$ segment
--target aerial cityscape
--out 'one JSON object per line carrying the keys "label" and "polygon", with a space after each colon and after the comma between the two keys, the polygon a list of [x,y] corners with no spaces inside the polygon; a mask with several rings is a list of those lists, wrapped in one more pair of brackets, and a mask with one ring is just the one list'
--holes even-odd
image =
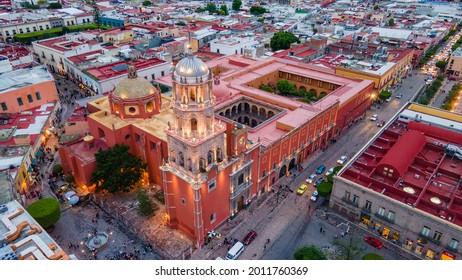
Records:
{"label": "aerial cityscape", "polygon": [[458,1],[405,0],[387,1],[318,0],[247,0],[201,1],[158,0],[106,1],[92,0],[0,0],[0,260],[458,260],[462,258],[462,123],[462,4]]}

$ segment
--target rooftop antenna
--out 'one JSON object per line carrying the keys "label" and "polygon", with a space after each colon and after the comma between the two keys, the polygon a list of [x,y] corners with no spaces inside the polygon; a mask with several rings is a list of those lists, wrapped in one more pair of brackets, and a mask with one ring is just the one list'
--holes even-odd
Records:
{"label": "rooftop antenna", "polygon": [[188,31],[188,48],[186,52],[186,56],[191,56],[192,54],[191,39],[191,33],[192,32]]}

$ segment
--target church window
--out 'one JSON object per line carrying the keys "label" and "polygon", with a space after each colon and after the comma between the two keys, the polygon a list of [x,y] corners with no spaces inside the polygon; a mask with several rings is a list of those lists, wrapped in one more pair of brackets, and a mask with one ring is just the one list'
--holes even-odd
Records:
{"label": "church window", "polygon": [[207,163],[210,164],[213,162],[213,151],[209,151],[207,157]]}
{"label": "church window", "polygon": [[129,107],[129,113],[134,114],[136,112],[136,108],[134,107]]}
{"label": "church window", "polygon": [[190,100],[193,102],[197,101],[196,100],[196,94],[194,89],[191,89],[190,92]]}
{"label": "church window", "polygon": [[217,161],[220,162],[223,160],[223,156],[222,151],[221,149],[217,149],[216,154],[217,152]]}
{"label": "church window", "polygon": [[188,169],[191,173],[193,169],[193,164],[191,158],[188,158],[187,162],[188,166]]}
{"label": "church window", "polygon": [[205,172],[206,163],[204,158],[201,157],[199,161],[199,167],[201,172]]}
{"label": "church window", "polygon": [[178,164],[183,167],[184,167],[184,157],[182,152],[179,152],[179,160]]}
{"label": "church window", "polygon": [[152,112],[154,110],[154,106],[155,107],[153,102],[151,101],[150,101],[146,103],[146,111],[148,112]]}
{"label": "church window", "polygon": [[196,131],[197,129],[197,120],[196,118],[192,118],[191,121],[191,129],[192,131]]}
{"label": "church window", "polygon": [[172,162],[176,162],[176,155],[174,150],[171,151],[170,159]]}

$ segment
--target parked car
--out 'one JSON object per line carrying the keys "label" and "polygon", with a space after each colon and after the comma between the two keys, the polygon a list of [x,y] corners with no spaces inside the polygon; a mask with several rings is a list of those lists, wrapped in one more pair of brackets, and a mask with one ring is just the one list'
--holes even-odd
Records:
{"label": "parked car", "polygon": [[312,201],[316,201],[318,197],[318,191],[315,190],[312,195],[310,199]]}
{"label": "parked car", "polygon": [[397,94],[396,97],[397,99],[401,99],[402,98],[402,94]]}
{"label": "parked car", "polygon": [[297,194],[301,194],[300,195],[304,194],[304,193],[307,189],[308,186],[305,184],[303,184],[298,188],[297,193]]}
{"label": "parked car", "polygon": [[372,121],[376,121],[378,119],[378,115],[376,114],[375,114],[371,116],[370,120]]}
{"label": "parked car", "polygon": [[376,248],[381,249],[383,246],[382,242],[378,239],[373,237],[367,236],[365,236],[365,242]]}
{"label": "parked car", "polygon": [[326,176],[328,176],[333,173],[334,169],[335,168],[331,168],[326,172]]}
{"label": "parked car", "polygon": [[317,174],[322,174],[326,168],[325,165],[321,165],[321,167],[320,165],[316,171]]}
{"label": "parked car", "polygon": [[389,102],[391,101],[391,97],[388,98],[384,101]]}
{"label": "parked car", "polygon": [[306,178],[306,182],[310,184],[314,182],[314,179],[318,176],[315,174],[311,174],[307,180]]}
{"label": "parked car", "polygon": [[315,187],[318,187],[320,183],[321,184],[324,180],[324,178],[319,178],[315,183]]}
{"label": "parked car", "polygon": [[257,235],[258,234],[254,231],[250,231],[243,240],[243,244],[246,245],[250,244],[256,237]]}
{"label": "parked car", "polygon": [[337,160],[337,163],[341,165],[343,165],[347,160],[347,156],[341,156],[340,159]]}

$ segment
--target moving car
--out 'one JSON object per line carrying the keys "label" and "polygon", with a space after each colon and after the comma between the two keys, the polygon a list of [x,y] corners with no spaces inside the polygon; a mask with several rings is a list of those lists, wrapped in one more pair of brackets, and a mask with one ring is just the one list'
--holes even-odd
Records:
{"label": "moving car", "polygon": [[381,249],[383,246],[382,242],[378,239],[373,237],[367,236],[365,236],[365,242],[376,248]]}
{"label": "moving car", "polygon": [[318,187],[320,183],[321,184],[324,180],[324,178],[319,178],[315,183],[315,187]]}
{"label": "moving car", "polygon": [[237,242],[228,252],[226,256],[226,260],[233,260],[237,259],[244,250],[244,244],[240,243],[242,242]]}
{"label": "moving car", "polygon": [[382,120],[382,121],[377,124],[378,127],[383,127],[385,123],[386,122]]}
{"label": "moving car", "polygon": [[306,182],[311,184],[312,182],[313,184],[314,179],[318,176],[315,174],[311,174],[307,180],[306,178]]}
{"label": "moving car", "polygon": [[376,121],[378,119],[378,115],[376,114],[375,114],[371,116],[370,120],[372,121]]}
{"label": "moving car", "polygon": [[310,199],[312,201],[316,201],[318,196],[318,191],[314,191]]}
{"label": "moving car", "polygon": [[341,156],[340,159],[337,160],[337,163],[341,165],[343,165],[347,160],[347,156]]}
{"label": "moving car", "polygon": [[306,190],[308,186],[305,184],[303,184],[298,188],[297,193],[297,194],[301,194],[300,195],[304,194],[304,193]]}
{"label": "moving car", "polygon": [[325,165],[321,165],[321,167],[320,165],[316,171],[317,174],[322,174],[326,168]]}
{"label": "moving car", "polygon": [[243,244],[246,245],[250,244],[256,237],[257,235],[258,234],[254,231],[250,231],[243,240]]}
{"label": "moving car", "polygon": [[326,172],[326,176],[328,176],[333,173],[334,169],[335,168],[331,168]]}

